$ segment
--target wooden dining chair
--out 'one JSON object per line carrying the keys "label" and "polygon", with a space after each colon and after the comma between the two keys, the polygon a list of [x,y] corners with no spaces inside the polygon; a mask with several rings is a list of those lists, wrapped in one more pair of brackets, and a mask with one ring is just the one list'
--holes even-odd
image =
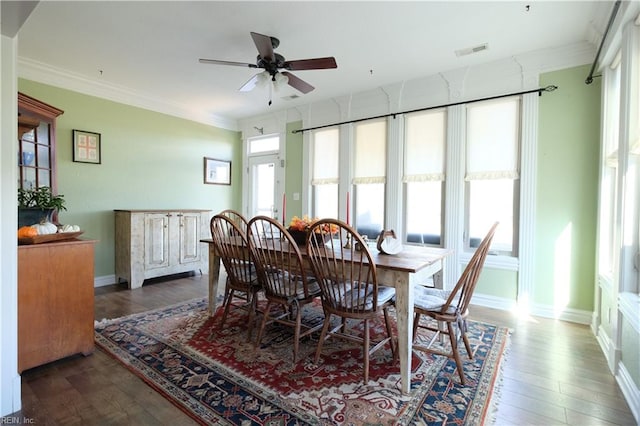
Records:
{"label": "wooden dining chair", "polygon": [[[319,361],[324,341],[333,336],[362,344],[363,357],[364,382],[368,383],[370,355],[388,343],[395,359],[395,346],[389,310],[393,305],[395,288],[378,285],[376,268],[366,243],[355,230],[344,222],[334,219],[322,219],[311,226],[307,244],[307,252],[321,289],[321,296],[325,317],[315,357],[315,363]],[[380,312],[384,317],[387,335],[378,341],[370,342],[370,322],[380,320]],[[363,321],[363,336],[346,329],[346,319]],[[340,324],[331,328],[331,319],[333,315],[341,318]],[[327,238],[317,238],[320,234]]]}
{"label": "wooden dining chair", "polygon": [[[427,345],[413,345],[413,349],[435,354],[446,356],[455,360],[461,384],[465,385],[465,376],[458,348],[458,341],[461,335],[469,358],[473,359],[471,347],[466,333],[467,327],[468,308],[492,240],[498,225],[497,221],[492,226],[480,244],[452,290],[445,290],[419,286],[415,286],[414,301],[414,311],[413,338],[415,343],[419,327],[434,332]],[[433,347],[433,343],[442,335],[448,336],[450,351]],[[420,324],[420,320],[423,315],[428,317],[432,320],[425,324]]]}
{"label": "wooden dining chair", "polygon": [[223,327],[235,297],[243,301],[240,305],[233,305],[248,311],[248,339],[251,339],[252,330],[256,309],[258,293],[261,289],[261,285],[248,244],[246,232],[239,227],[232,218],[226,215],[218,214],[211,218],[210,227],[214,247],[223,262],[227,275],[223,304],[224,310],[219,327]]}
{"label": "wooden dining chair", "polygon": [[[247,231],[248,221],[241,213],[233,209],[226,209],[219,212],[218,214],[226,217],[231,220],[234,224],[246,234]],[[227,275],[225,290],[222,306],[226,306],[227,299],[231,294],[230,290],[233,284],[229,282],[230,280],[229,276]],[[234,232],[234,228],[230,228],[230,232]]]}
{"label": "wooden dining chair", "polygon": [[[322,327],[322,323],[306,325],[302,322],[302,311],[304,306],[314,301],[320,294],[320,289],[314,276],[309,277],[305,271],[301,254],[297,244],[287,230],[274,219],[264,216],[258,216],[251,219],[248,226],[248,241],[263,288],[267,303],[263,316],[256,341],[256,346],[260,345],[266,324],[276,322],[294,328],[293,362],[297,360],[300,339],[317,331]],[[273,310],[274,306],[280,309]]]}
{"label": "wooden dining chair", "polygon": [[235,223],[246,235],[248,221],[241,213],[235,210],[231,209],[224,209],[217,214],[225,216]]}

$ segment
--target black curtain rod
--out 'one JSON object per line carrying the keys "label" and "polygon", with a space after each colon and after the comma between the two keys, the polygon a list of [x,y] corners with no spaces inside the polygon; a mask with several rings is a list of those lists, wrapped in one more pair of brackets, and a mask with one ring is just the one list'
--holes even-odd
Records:
{"label": "black curtain rod", "polygon": [[319,126],[308,128],[293,130],[292,133],[299,133],[330,127],[375,119],[388,117],[392,116],[394,118],[398,115],[406,114],[453,106],[490,100],[519,95],[533,93],[538,93],[540,97],[543,92],[551,92],[557,89],[558,87],[554,85],[550,85],[543,88],[534,89],[530,90],[481,98],[434,106],[386,114],[370,117],[357,119]]}
{"label": "black curtain rod", "polygon": [[589,85],[593,82],[594,72],[596,67],[604,44],[608,34],[617,14],[617,12],[620,6],[621,0],[617,0],[613,8],[611,15],[600,44],[593,63],[591,68],[589,74],[585,80],[585,84]]}

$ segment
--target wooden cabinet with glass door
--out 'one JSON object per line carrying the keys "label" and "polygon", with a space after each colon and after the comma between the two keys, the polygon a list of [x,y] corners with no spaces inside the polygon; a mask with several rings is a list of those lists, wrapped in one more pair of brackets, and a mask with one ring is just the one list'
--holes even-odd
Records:
{"label": "wooden cabinet with glass door", "polygon": [[18,162],[19,166],[18,183],[18,188],[27,189],[37,188],[46,186],[51,188],[53,193],[57,194],[56,176],[55,139],[55,130],[56,118],[64,111],[18,92]]}

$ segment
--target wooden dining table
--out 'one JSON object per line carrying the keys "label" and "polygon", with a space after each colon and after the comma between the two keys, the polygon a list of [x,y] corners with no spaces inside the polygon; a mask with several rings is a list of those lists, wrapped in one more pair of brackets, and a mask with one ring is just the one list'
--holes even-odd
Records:
{"label": "wooden dining table", "polygon": [[[423,285],[432,278],[435,287],[442,288],[442,271],[445,259],[453,252],[449,249],[435,248],[419,246],[404,245],[402,251],[394,256],[381,253],[373,246],[369,247],[373,261],[376,266],[378,283],[396,288],[396,301],[395,305],[398,335],[398,345],[400,365],[401,389],[404,394],[410,394],[411,373],[412,337],[414,310],[414,295],[413,288],[418,285]],[[201,239],[201,243],[207,243],[209,250],[209,293],[208,304],[210,316],[216,311],[221,259],[216,252],[212,239]],[[304,261],[308,259],[305,246],[300,246],[300,250]],[[309,266],[309,272],[312,273],[310,263],[305,261]]]}

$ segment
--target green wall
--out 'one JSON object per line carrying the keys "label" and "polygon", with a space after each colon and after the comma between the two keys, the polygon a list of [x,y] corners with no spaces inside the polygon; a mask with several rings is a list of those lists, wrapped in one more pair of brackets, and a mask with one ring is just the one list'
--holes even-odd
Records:
{"label": "green wall", "polygon": [[[83,237],[99,240],[96,246],[95,277],[114,275],[114,209],[206,209],[216,212],[226,208],[241,209],[241,175],[242,143],[240,133],[210,126],[26,80],[19,80],[19,91],[63,110],[64,114],[58,118],[56,131],[58,178],[58,192],[65,195],[68,210],[58,215],[61,223],[78,224],[85,232]],[[101,133],[102,146],[102,165],[72,162],[72,129]],[[232,161],[232,186],[203,184],[203,157],[210,157]]]}
{"label": "green wall", "polygon": [[540,86],[557,85],[560,89],[540,97],[537,187],[535,274],[534,302],[542,304],[591,311],[594,307],[595,259],[596,245],[600,119],[600,79],[596,79],[592,85],[586,85],[584,81],[589,71],[588,65],[540,75]]}
{"label": "green wall", "polygon": [[513,301],[517,301],[518,276],[518,272],[515,271],[485,267],[480,275],[475,292],[488,296],[497,297]]}
{"label": "green wall", "polygon": [[[286,171],[285,188],[287,204],[287,216],[286,220],[288,221],[294,216],[302,216],[302,198],[303,144],[303,133],[291,133],[295,130],[302,129],[302,121],[287,123],[286,128],[285,142],[286,158]],[[294,200],[293,193],[299,193],[299,200]]]}

